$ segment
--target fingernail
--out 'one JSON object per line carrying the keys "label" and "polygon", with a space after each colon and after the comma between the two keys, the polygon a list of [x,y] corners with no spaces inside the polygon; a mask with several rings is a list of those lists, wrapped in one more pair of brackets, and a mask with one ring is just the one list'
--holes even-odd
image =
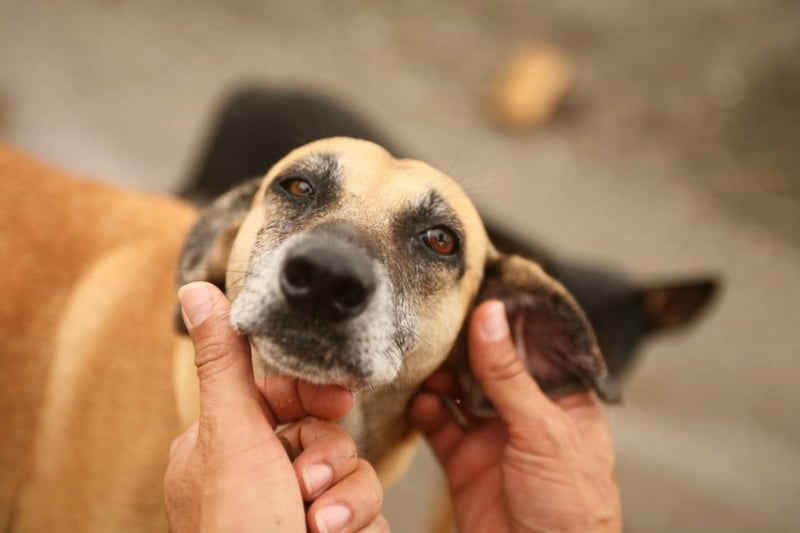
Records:
{"label": "fingernail", "polygon": [[483,313],[483,317],[479,325],[479,330],[483,339],[488,342],[497,342],[506,338],[509,334],[509,328],[506,316],[505,307],[501,301],[493,301],[485,304],[486,308]]}
{"label": "fingernail", "polygon": [[213,306],[213,302],[205,285],[201,284],[190,283],[181,287],[178,292],[178,298],[181,305],[183,317],[187,327],[188,328],[196,327],[203,323],[210,314]]}
{"label": "fingernail", "polygon": [[325,464],[315,464],[304,469],[302,474],[307,493],[313,497],[329,486],[333,479],[334,472],[330,466]]}
{"label": "fingernail", "polygon": [[345,526],[350,519],[352,514],[349,508],[336,504],[321,509],[316,515],[315,521],[318,528],[321,533],[337,533]]}

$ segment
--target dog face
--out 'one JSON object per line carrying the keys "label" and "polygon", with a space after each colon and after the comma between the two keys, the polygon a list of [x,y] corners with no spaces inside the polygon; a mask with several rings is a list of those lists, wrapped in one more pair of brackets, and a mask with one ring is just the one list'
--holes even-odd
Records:
{"label": "dog face", "polygon": [[401,380],[417,381],[417,376],[428,375],[439,362],[421,354],[447,354],[479,283],[489,245],[478,214],[459,187],[449,178],[421,162],[394,159],[379,146],[361,141],[337,139],[314,143],[291,153],[268,173],[259,187],[235,239],[229,256],[226,287],[233,303],[231,318],[236,329],[247,336],[270,369],[318,383],[333,383],[355,389],[374,388]]}
{"label": "dog face", "polygon": [[[317,141],[292,152],[272,168],[263,180],[247,183],[210,205],[188,239],[182,261],[180,283],[206,278],[224,287],[232,303],[231,319],[235,329],[248,336],[265,369],[319,383],[338,384],[355,390],[388,386],[406,388],[415,387],[448,358],[468,370],[457,339],[473,305],[482,298],[504,299],[514,328],[518,347],[547,393],[556,394],[592,386],[608,397],[603,381],[605,369],[592,332],[579,308],[563,288],[534,264],[521,258],[500,256],[490,244],[477,211],[456,182],[422,162],[396,159],[378,145],[353,139],[337,138]],[[479,408],[486,402],[478,394],[469,403]],[[468,379],[461,380],[466,388],[475,385]]]}

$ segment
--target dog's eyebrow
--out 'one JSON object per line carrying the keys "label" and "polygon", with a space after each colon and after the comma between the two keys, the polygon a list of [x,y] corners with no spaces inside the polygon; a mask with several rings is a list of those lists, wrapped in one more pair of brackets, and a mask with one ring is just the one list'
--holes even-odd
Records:
{"label": "dog's eyebrow", "polygon": [[429,191],[423,196],[412,202],[404,212],[410,221],[418,222],[420,226],[432,223],[439,224],[446,224],[461,235],[464,232],[460,222],[455,212],[445,200],[438,191]]}
{"label": "dog's eyebrow", "polygon": [[327,152],[323,153],[314,153],[292,162],[279,172],[280,176],[294,175],[305,176],[312,176],[317,179],[330,180],[337,179],[340,175],[340,166],[336,154]]}

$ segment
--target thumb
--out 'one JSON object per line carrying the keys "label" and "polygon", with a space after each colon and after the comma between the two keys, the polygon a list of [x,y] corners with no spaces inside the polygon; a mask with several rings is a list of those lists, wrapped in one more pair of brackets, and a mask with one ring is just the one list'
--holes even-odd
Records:
{"label": "thumb", "polygon": [[[185,322],[195,349],[195,361],[200,389],[200,425],[198,438],[202,439],[206,430],[216,437],[232,434],[223,427],[251,414],[258,417],[263,425],[264,413],[254,383],[250,355],[249,342],[235,332],[229,322],[230,304],[222,292],[211,283],[195,282],[180,287],[178,294]],[[230,413],[238,413],[234,418]]]}
{"label": "thumb", "polygon": [[542,417],[551,406],[549,401],[530,374],[512,341],[510,330],[503,302],[496,300],[489,300],[477,307],[473,313],[469,328],[469,358],[473,373],[479,385],[492,403],[500,416],[508,425],[527,424]]}

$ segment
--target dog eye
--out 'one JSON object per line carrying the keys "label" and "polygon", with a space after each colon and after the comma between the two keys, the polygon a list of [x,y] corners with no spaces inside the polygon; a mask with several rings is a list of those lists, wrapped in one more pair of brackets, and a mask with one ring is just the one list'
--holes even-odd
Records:
{"label": "dog eye", "polygon": [[427,230],[420,235],[425,244],[438,254],[446,256],[452,255],[455,253],[457,245],[457,238],[454,232],[448,228],[442,226],[438,226]]}
{"label": "dog eye", "polygon": [[280,182],[279,184],[285,191],[294,196],[303,197],[307,197],[313,195],[315,191],[312,185],[307,181],[300,178],[289,178]]}

